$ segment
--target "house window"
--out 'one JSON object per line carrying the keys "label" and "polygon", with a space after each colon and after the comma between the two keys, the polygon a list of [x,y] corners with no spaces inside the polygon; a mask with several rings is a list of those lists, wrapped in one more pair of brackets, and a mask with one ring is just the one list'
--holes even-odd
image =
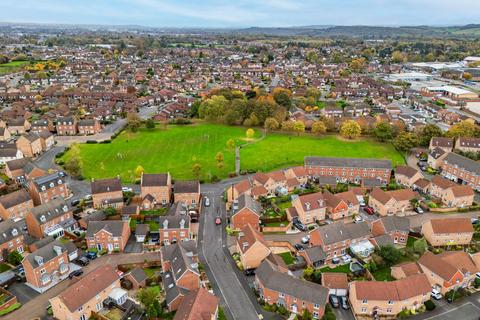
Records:
{"label": "house window", "polygon": [[117,249],[119,248],[119,244],[118,243],[114,243],[114,248]]}
{"label": "house window", "polygon": [[361,311],[362,313],[366,313],[367,312],[367,308],[363,307],[362,306]]}
{"label": "house window", "polygon": [[279,293],[279,297],[284,298],[285,297],[284,293]]}
{"label": "house window", "polygon": [[390,300],[388,302],[389,305],[393,305],[394,302]]}
{"label": "house window", "polygon": [[392,311],[392,309],[391,308],[387,308],[386,312],[389,313],[393,312]]}
{"label": "house window", "polygon": [[77,311],[80,312],[83,310],[83,306],[80,306]]}
{"label": "house window", "polygon": [[319,309],[319,305],[318,304],[314,304],[314,309]]}
{"label": "house window", "polygon": [[99,311],[103,308],[103,304],[100,302],[101,303],[97,303],[96,306],[96,310]]}
{"label": "house window", "polygon": [[368,302],[367,298],[366,300],[365,298],[362,302],[363,304],[367,304]]}
{"label": "house window", "polygon": [[80,317],[80,320],[86,320],[87,319],[85,315],[83,313]]}
{"label": "house window", "polygon": [[40,270],[40,274],[45,274],[46,272],[45,268],[43,268]]}
{"label": "house window", "polygon": [[319,316],[318,312],[314,311],[313,313],[313,317],[316,318],[320,317]]}

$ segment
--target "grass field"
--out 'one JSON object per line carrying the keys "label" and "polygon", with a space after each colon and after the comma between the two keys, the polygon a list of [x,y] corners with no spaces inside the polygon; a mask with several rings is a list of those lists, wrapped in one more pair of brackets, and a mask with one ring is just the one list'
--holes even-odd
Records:
{"label": "grass field", "polygon": [[[120,175],[124,182],[133,182],[135,178],[134,170],[139,164],[149,173],[170,171],[174,179],[193,179],[192,165],[198,163],[202,166],[201,173],[201,178],[207,181],[214,175],[220,178],[226,178],[230,172],[234,172],[234,152],[227,150],[226,143],[229,139],[234,139],[238,145],[246,144],[245,128],[210,124],[198,124],[189,126],[169,126],[167,130],[157,129],[151,130],[143,129],[136,133],[122,132],[111,144],[80,144],[80,153],[83,165],[83,174],[85,178],[105,178]],[[269,134],[264,139],[245,146],[241,150],[241,167],[243,171],[249,169],[267,171],[294,165],[302,165],[305,156],[357,157],[392,159],[394,165],[403,164],[404,160],[391,144],[384,144],[369,140],[346,141],[333,136],[315,137],[307,135],[299,136],[294,136],[279,134]],[[223,152],[224,158],[224,165],[221,169],[217,167],[215,157],[218,152]],[[70,155],[68,151],[63,157],[64,162],[68,160]],[[262,135],[256,129],[256,139]]]}
{"label": "grass field", "polygon": [[331,135],[320,137],[309,136],[307,135],[298,137],[279,134],[268,134],[266,138],[256,143],[243,148],[241,153],[242,169],[246,168],[251,169],[265,171],[265,172],[290,166],[303,164],[305,156],[347,157],[358,158],[370,158],[391,159],[394,166],[405,163],[403,158],[394,148],[391,144],[387,144],[365,139],[361,140],[347,141]]}
{"label": "grass field", "polygon": [[26,65],[30,64],[30,61],[12,61],[4,64],[0,64],[0,75],[19,71],[20,70]]}

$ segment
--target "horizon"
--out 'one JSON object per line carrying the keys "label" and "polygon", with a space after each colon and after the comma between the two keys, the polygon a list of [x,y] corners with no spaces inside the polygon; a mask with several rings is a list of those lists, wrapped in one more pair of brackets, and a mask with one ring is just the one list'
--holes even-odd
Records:
{"label": "horizon", "polygon": [[294,0],[266,0],[259,3],[252,0],[225,1],[215,0],[206,0],[201,3],[189,0],[105,0],[101,1],[85,0],[80,2],[71,0],[44,0],[39,7],[37,1],[29,0],[18,2],[11,0],[4,0],[0,14],[0,22],[14,24],[87,25],[104,26],[138,26],[154,28],[203,28],[207,29],[270,28],[288,28],[318,26],[367,26],[390,27],[413,26],[451,26],[475,24],[480,23],[480,1],[460,0],[453,2],[449,0],[399,0],[394,2],[390,0],[345,0],[340,4],[322,0],[308,0],[298,3]]}

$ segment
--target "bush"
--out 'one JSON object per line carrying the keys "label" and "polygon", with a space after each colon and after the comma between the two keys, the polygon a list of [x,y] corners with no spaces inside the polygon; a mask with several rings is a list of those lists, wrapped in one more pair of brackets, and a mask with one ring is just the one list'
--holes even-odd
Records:
{"label": "bush", "polygon": [[0,310],[0,316],[2,316],[14,311],[21,307],[23,305],[20,303],[16,303],[7,308],[2,310]]}
{"label": "bush", "polygon": [[96,144],[99,143],[95,140],[87,140],[86,143],[89,144]]}
{"label": "bush", "polygon": [[436,307],[435,303],[432,300],[428,300],[424,302],[424,304],[426,308],[426,310],[431,311],[435,309]]}
{"label": "bush", "polygon": [[111,143],[111,140],[109,139],[99,142],[103,144],[107,144]]}

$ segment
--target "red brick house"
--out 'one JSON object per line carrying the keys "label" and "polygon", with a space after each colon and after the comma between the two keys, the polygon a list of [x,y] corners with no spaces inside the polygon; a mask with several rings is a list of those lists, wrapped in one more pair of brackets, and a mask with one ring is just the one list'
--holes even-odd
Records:
{"label": "red brick house", "polygon": [[95,249],[99,251],[105,251],[109,253],[115,251],[123,251],[127,243],[131,233],[130,227],[128,221],[106,220],[108,221],[90,221],[88,225],[86,236],[87,247],[90,249]]}
{"label": "red brick house", "polygon": [[66,231],[71,232],[77,228],[78,224],[74,218],[72,210],[68,206],[66,202],[61,197],[48,202],[31,209],[26,215],[25,219],[29,234],[36,238],[43,238],[49,236],[57,237],[59,236],[63,236]]}
{"label": "red brick house", "polygon": [[59,198],[68,198],[70,194],[65,178],[62,172],[56,172],[49,174],[45,175],[34,178],[30,181],[28,185],[29,191],[35,205],[39,205],[53,200]]}
{"label": "red brick house", "polygon": [[210,293],[204,288],[202,288],[189,292],[183,299],[182,303],[178,307],[177,311],[173,320],[208,320],[217,319],[218,314],[218,310],[219,298]]}
{"label": "red brick house", "polygon": [[410,220],[405,217],[390,216],[386,217],[382,217],[372,222],[370,227],[373,237],[378,237],[382,236],[387,235],[391,238],[392,243],[396,245],[405,246],[407,242],[410,228]]}
{"label": "red brick house", "polygon": [[200,198],[200,185],[199,181],[176,181],[174,185],[174,202],[181,202],[190,207],[195,208],[199,206]]}
{"label": "red brick house", "polygon": [[7,220],[11,220],[16,221],[20,220],[24,218],[28,211],[34,207],[34,205],[29,193],[25,189],[21,189],[16,191],[0,197],[0,215],[2,219]]}
{"label": "red brick house", "polygon": [[57,133],[57,135],[76,135],[77,133],[77,122],[75,118],[73,117],[62,117],[57,119],[56,127]]}
{"label": "red brick house", "polygon": [[157,221],[159,226],[159,230],[160,242],[167,245],[180,241],[184,241],[192,238],[193,236],[190,227],[190,219],[187,213],[187,209],[183,205],[182,203],[176,203],[169,211],[169,215],[158,217]]}
{"label": "red brick house", "polygon": [[83,135],[93,135],[97,133],[101,132],[101,125],[99,121],[95,119],[85,119],[79,121],[77,126],[78,128],[78,134]]}
{"label": "red brick house", "polygon": [[121,209],[124,205],[122,188],[120,178],[113,178],[111,179],[95,180],[91,182],[91,188],[92,192],[93,204],[95,208],[112,207],[117,209]]}
{"label": "red brick house", "polygon": [[9,253],[15,250],[22,254],[25,250],[25,241],[24,236],[21,232],[19,227],[12,221],[9,220],[7,221],[0,222],[0,261],[6,260]]}
{"label": "red brick house", "polygon": [[[154,174],[147,174],[143,173],[141,177],[141,193],[140,195],[143,200],[148,196],[153,197],[153,205],[160,205],[165,206],[170,203],[172,194],[172,186],[170,173]],[[152,208],[148,207],[144,209],[148,210]]]}
{"label": "red brick house", "polygon": [[236,201],[236,204],[234,201],[233,209],[230,220],[231,225],[233,229],[238,230],[243,229],[248,223],[254,228],[258,230],[259,229],[260,217],[262,210],[260,203],[255,200],[250,196],[246,194],[242,194]]}
{"label": "red brick house", "polygon": [[272,263],[268,260],[264,260],[260,266],[256,270],[254,286],[262,300],[271,305],[274,304],[282,306],[292,313],[301,315],[306,308],[312,314],[315,319],[321,319],[324,314],[327,302],[329,290],[325,287],[318,284],[297,278],[281,271]]}

